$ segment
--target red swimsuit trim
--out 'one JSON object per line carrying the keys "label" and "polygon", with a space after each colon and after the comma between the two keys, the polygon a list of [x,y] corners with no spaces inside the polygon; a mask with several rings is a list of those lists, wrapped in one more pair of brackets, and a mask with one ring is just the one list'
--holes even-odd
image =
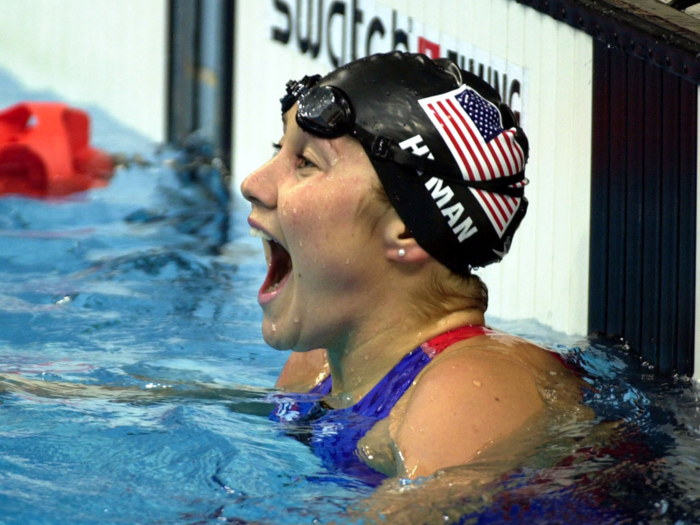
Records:
{"label": "red swimsuit trim", "polygon": [[436,355],[455,343],[481,335],[488,335],[496,332],[482,325],[467,325],[444,333],[426,342],[421,345],[422,350],[432,359]]}

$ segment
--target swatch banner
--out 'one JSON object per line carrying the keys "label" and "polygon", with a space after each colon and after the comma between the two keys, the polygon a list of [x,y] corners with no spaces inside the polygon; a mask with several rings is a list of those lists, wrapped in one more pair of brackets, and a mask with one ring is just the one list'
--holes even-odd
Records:
{"label": "swatch banner", "polygon": [[370,0],[269,0],[268,21],[271,39],[280,45],[319,62],[319,69],[313,73],[322,73],[354,60],[371,54],[396,50],[423,53],[432,58],[446,57],[452,59],[463,69],[473,72],[492,85],[511,108],[525,129],[525,110],[526,70],[465,41],[431,28],[410,16]]}

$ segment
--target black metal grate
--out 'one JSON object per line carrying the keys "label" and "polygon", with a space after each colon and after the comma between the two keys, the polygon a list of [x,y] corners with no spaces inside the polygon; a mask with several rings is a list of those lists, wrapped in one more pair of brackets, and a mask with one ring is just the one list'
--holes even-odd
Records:
{"label": "black metal grate", "polygon": [[662,372],[692,374],[694,357],[697,140],[697,85],[632,55],[596,40],[594,44],[592,196],[589,330],[624,337],[635,350]]}
{"label": "black metal grate", "polygon": [[200,133],[213,150],[214,156],[221,158],[226,166],[230,165],[232,121],[233,60],[235,0],[170,0],[170,41],[168,135],[169,143],[181,144],[194,132]]}

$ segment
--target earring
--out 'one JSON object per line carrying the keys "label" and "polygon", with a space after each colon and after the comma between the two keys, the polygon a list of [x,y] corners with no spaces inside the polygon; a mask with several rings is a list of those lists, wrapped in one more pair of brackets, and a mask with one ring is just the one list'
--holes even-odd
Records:
{"label": "earring", "polygon": [[405,257],[406,253],[406,251],[402,248],[401,247],[398,251],[398,256],[402,258]]}

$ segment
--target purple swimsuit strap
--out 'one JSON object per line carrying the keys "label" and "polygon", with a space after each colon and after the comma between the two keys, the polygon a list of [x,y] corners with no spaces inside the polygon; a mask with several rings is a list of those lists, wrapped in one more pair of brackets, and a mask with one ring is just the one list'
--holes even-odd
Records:
{"label": "purple swimsuit strap", "polygon": [[308,442],[316,455],[320,457],[327,468],[332,468],[362,479],[369,485],[378,485],[385,476],[369,468],[357,454],[358,442],[378,421],[388,416],[395,405],[413,383],[418,374],[429,364],[433,357],[456,342],[492,332],[483,326],[466,326],[445,333],[430,340],[416,348],[401,359],[372,390],[353,406],[342,409],[325,409],[319,399],[330,393],[333,379],[329,376],[319,383],[307,394],[301,395],[292,408],[295,416],[289,417],[291,407],[279,405],[271,417],[278,420],[284,419],[289,420],[291,424],[310,427],[311,435]]}

